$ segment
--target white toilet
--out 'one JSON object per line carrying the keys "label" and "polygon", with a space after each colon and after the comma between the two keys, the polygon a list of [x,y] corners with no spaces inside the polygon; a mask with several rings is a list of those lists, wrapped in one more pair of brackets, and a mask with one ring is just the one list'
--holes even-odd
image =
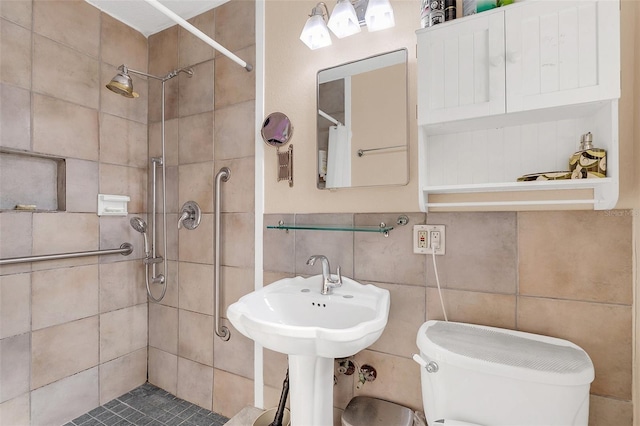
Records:
{"label": "white toilet", "polygon": [[425,413],[429,426],[479,425],[502,426],[549,426],[588,425],[589,389],[594,377],[593,364],[584,350],[569,341],[539,335],[485,326],[441,321],[428,321],[421,326],[416,339],[421,355],[414,355],[414,360],[420,364],[422,392]]}

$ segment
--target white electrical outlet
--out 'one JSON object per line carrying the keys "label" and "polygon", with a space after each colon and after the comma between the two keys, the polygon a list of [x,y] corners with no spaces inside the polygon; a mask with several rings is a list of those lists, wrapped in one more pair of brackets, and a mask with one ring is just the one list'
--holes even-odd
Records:
{"label": "white electrical outlet", "polygon": [[413,252],[419,254],[431,254],[435,250],[436,255],[445,255],[445,225],[413,225]]}

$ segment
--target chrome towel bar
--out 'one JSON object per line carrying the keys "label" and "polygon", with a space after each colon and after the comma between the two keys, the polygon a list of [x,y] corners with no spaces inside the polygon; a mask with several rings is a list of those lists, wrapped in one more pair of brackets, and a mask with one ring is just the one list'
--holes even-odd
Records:
{"label": "chrome towel bar", "polygon": [[34,262],[42,261],[63,259],[83,257],[99,255],[120,254],[126,256],[132,253],[134,247],[129,243],[124,243],[117,249],[109,249],[89,251],[66,253],[43,255],[39,255],[1,259],[0,260],[0,265]]}

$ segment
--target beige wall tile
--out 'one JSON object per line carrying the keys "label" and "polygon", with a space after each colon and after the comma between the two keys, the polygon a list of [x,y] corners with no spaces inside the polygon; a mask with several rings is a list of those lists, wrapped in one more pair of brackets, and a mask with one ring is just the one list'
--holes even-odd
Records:
{"label": "beige wall tile", "polygon": [[31,28],[32,18],[32,2],[28,1],[4,1],[0,3],[0,17],[16,23],[26,28]]}
{"label": "beige wall tile", "polygon": [[[26,393],[18,397],[0,404],[0,424],[5,425],[30,425],[30,397],[28,393]],[[0,5],[1,8],[4,3],[9,3],[3,1]]]}
{"label": "beige wall tile", "polygon": [[213,162],[202,162],[193,164],[179,165],[179,205],[181,206],[187,201],[191,200],[197,202],[200,206],[203,213],[213,213],[213,188],[214,182]]}
{"label": "beige wall tile", "polygon": [[100,365],[99,369],[100,381],[100,404],[104,404],[120,396],[145,383],[147,378],[147,347]]}
{"label": "beige wall tile", "polygon": [[[310,256],[318,254],[327,256],[334,274],[338,266],[341,266],[341,273],[348,277],[354,277],[354,255],[354,233],[346,232],[305,231],[295,231],[295,274],[316,275],[321,273],[321,266],[317,262],[313,267],[306,263]],[[353,226],[353,214],[306,214],[295,216],[295,223],[299,225],[340,225]]]}
{"label": "beige wall tile", "polygon": [[33,150],[37,152],[87,160],[97,161],[99,148],[98,137],[98,118],[97,111],[57,99],[36,94],[33,98]]}
{"label": "beige wall tile", "polygon": [[[24,212],[0,212],[0,258],[6,258],[28,256],[32,254],[32,213]],[[0,266],[0,275],[12,274],[31,270],[31,265],[26,263],[10,265]]]}
{"label": "beige wall tile", "polygon": [[[186,30],[181,27],[178,29],[179,57],[179,66],[184,67],[203,62],[204,61],[213,59],[214,55],[214,49],[196,37]],[[214,16],[217,9],[213,9],[192,18],[187,21],[215,40],[214,23]]]}
{"label": "beige wall tile", "polygon": [[611,398],[607,398],[594,395],[590,395],[589,420],[589,426],[611,425],[628,426],[633,426],[633,403],[630,401],[623,401]]}
{"label": "beige wall tile", "polygon": [[[179,129],[179,125],[180,119],[176,118],[165,121],[165,158],[167,166],[177,166],[179,163],[179,149],[178,145]],[[161,122],[154,122],[149,124],[149,157],[161,157],[162,151],[162,139]]]}
{"label": "beige wall tile", "polygon": [[622,211],[592,212],[568,212],[518,212],[519,248],[520,294],[527,295],[615,303],[632,304],[632,215],[615,215]]}
{"label": "beige wall tile", "polygon": [[246,102],[230,105],[224,108],[217,108],[214,113],[215,128],[214,135],[214,145],[216,160],[250,157],[255,154],[255,129],[249,123],[255,123],[255,101],[251,100]]}
{"label": "beige wall tile", "polygon": [[[178,260],[179,256],[178,236],[179,232],[177,228],[178,216],[177,214],[167,214],[167,253],[166,257],[170,260]],[[164,236],[161,230],[159,235],[157,237],[157,246],[158,253],[164,257]],[[158,229],[162,230],[162,223],[161,214],[158,217]],[[170,179],[168,175],[166,179]]]}
{"label": "beige wall tile", "polygon": [[[418,285],[422,286],[425,282],[424,256],[413,254],[412,247],[413,236],[412,231],[412,224],[424,223],[424,214],[413,214],[409,216],[409,225],[404,227],[395,226],[387,238],[377,233],[354,233],[354,277],[358,280],[363,280],[393,283]],[[382,222],[391,225],[395,225],[399,214],[356,214],[355,219],[355,225],[376,226]]]}
{"label": "beige wall tile", "polygon": [[148,343],[147,338],[148,333],[147,326],[147,305],[146,303],[99,315],[100,317],[100,362],[103,363],[114,359],[146,347]]}
{"label": "beige wall tile", "polygon": [[34,34],[33,61],[33,79],[32,86],[34,91],[88,107],[94,109],[98,107],[100,82],[99,75],[99,65],[97,60],[76,51],[68,47],[43,37]]}
{"label": "beige wall tile", "polygon": [[213,219],[213,214],[203,214],[201,220],[199,227],[193,231],[183,229],[179,231],[179,258],[181,261],[213,264],[214,259],[213,250]]}
{"label": "beige wall tile", "polygon": [[149,310],[149,346],[176,355],[178,347],[178,309],[161,305],[154,303],[150,303],[148,308]]}
{"label": "beige wall tile", "polygon": [[228,167],[230,170],[230,179],[226,182],[222,182],[220,191],[221,195],[221,211],[226,212],[253,212],[255,203],[255,160],[252,156],[247,158],[218,161],[214,162],[214,172],[219,172],[222,167]]}
{"label": "beige wall tile", "polygon": [[0,339],[16,335],[30,331],[31,323],[31,277],[29,273],[0,276]]}
{"label": "beige wall tile", "polygon": [[213,411],[228,417],[232,417],[247,405],[254,405],[253,392],[253,380],[248,379],[243,377],[228,373],[222,370],[215,369],[213,384],[214,389],[213,406]]}
{"label": "beige wall tile", "polygon": [[241,297],[255,290],[254,269],[247,268],[221,267],[220,274],[220,283],[221,309],[220,316],[227,318],[226,313],[229,305],[235,302]]}
{"label": "beige wall tile", "polygon": [[34,272],[32,276],[32,329],[36,330],[92,316],[98,314],[99,296],[98,265],[89,265],[76,267]]}
{"label": "beige wall tile", "polygon": [[214,160],[213,151],[213,139],[214,117],[212,111],[193,115],[183,116],[179,119],[179,160],[180,164],[196,163]]}
{"label": "beige wall tile", "polygon": [[[172,70],[177,68],[178,60],[178,26],[174,26],[150,36],[148,40],[149,50],[149,73],[159,76],[163,76]],[[165,83],[165,119],[178,118],[178,79],[175,78]],[[160,82],[151,82],[149,89],[149,97],[152,101],[149,105],[149,122],[158,122],[161,118],[161,86]]]}
{"label": "beige wall tile", "polygon": [[4,147],[17,149],[26,151],[31,149],[31,96],[29,91],[16,87],[5,84],[0,84],[0,103],[5,106],[0,108],[0,146]]}
{"label": "beige wall tile", "polygon": [[91,250],[96,250],[98,247],[98,217],[93,214],[71,213],[35,213],[33,216],[33,251],[37,254],[43,254],[73,252]]}
{"label": "beige wall tile", "polygon": [[179,308],[208,315],[213,315],[213,278],[214,272],[213,265],[180,262],[179,269]]}
{"label": "beige wall tile", "polygon": [[245,267],[250,268],[254,266],[254,247],[255,243],[254,234],[254,217],[253,213],[223,213],[221,216],[221,254],[221,264],[227,266]]}
{"label": "beige wall tile", "polygon": [[23,334],[0,340],[0,384],[0,402],[5,402],[29,391],[30,359],[30,334]]}
{"label": "beige wall tile", "polygon": [[250,379],[254,379],[254,342],[237,331],[227,319],[221,319],[220,324],[228,328],[232,334],[232,338],[226,342],[216,336],[214,338],[214,365],[216,369],[225,371],[245,377]]}
{"label": "beige wall tile", "polygon": [[128,211],[138,213],[145,211],[147,192],[147,171],[143,168],[139,168],[106,164],[101,164],[100,169],[100,193],[122,195],[128,195],[131,199],[128,204]]}
{"label": "beige wall tile", "polygon": [[[263,389],[264,394],[263,395],[264,406],[268,408],[277,408],[279,403],[282,391],[282,385],[281,383],[279,387],[264,386]],[[288,397],[285,407],[290,408],[290,400]],[[335,426],[341,426],[340,424]]]}
{"label": "beige wall tile", "polygon": [[[176,166],[169,166],[166,171],[166,185],[167,195],[166,206],[168,214],[175,214],[176,216],[175,223],[177,223],[178,214],[181,210],[182,205],[179,204],[179,168]],[[162,191],[158,189],[159,194],[157,196],[157,204],[156,208],[158,213],[162,213],[164,208]],[[158,185],[161,185],[162,177],[160,172],[158,172]],[[177,244],[176,247],[172,247],[177,255]],[[175,226],[175,233],[176,239],[178,230]]]}
{"label": "beige wall tile", "polygon": [[[135,92],[139,93],[139,98],[133,99],[118,95],[106,88],[106,84],[117,74],[117,67],[102,62],[100,76],[100,108],[101,112],[106,113],[142,123],[147,123],[147,116],[149,104],[153,105],[158,104],[158,109],[160,104],[160,95],[155,98],[151,98],[149,92],[149,84],[148,80],[132,75],[132,79]],[[152,81],[151,85],[156,86],[161,84],[158,81]]]}
{"label": "beige wall tile", "polygon": [[[2,52],[2,60],[0,66],[0,81],[28,89],[31,88],[31,70],[32,66],[31,43],[32,35],[30,31],[4,20],[0,22],[0,32],[1,36],[0,45],[0,49]],[[2,6],[4,10],[4,4],[10,2],[2,2]]]}
{"label": "beige wall tile", "polygon": [[265,271],[263,275],[263,286],[269,285],[272,284],[281,279],[288,278],[292,278],[296,275],[294,273],[274,272]]}
{"label": "beige wall tile", "polygon": [[383,354],[368,350],[364,350],[356,355],[356,361],[361,366],[365,364],[373,366],[377,372],[377,376],[376,380],[372,382],[368,382],[359,390],[354,390],[354,396],[369,396],[383,399],[401,404],[415,410],[423,411],[419,367],[413,360],[386,354]]}
{"label": "beige wall tile", "polygon": [[98,162],[66,158],[66,211],[71,212],[83,212],[87,213],[92,212],[97,212],[97,203],[99,172],[99,166]]}
{"label": "beige wall tile", "polygon": [[168,270],[167,289],[165,295],[160,304],[173,307],[178,307],[179,284],[179,269],[178,262],[174,261],[168,261]]}
{"label": "beige wall tile", "polygon": [[[115,263],[127,260],[142,259],[144,256],[144,243],[143,236],[130,225],[130,219],[137,215],[133,214],[127,217],[113,216],[104,216],[99,218],[100,228],[100,248],[105,249],[118,248],[122,243],[127,242],[131,243],[134,249],[132,253],[126,257],[120,255],[100,256],[100,263]],[[142,219],[148,223],[146,216],[142,214]]]}
{"label": "beige wall tile", "polygon": [[214,110],[214,65],[213,61],[208,61],[197,65],[193,67],[193,75],[189,76],[188,74],[182,73],[178,76],[179,86],[179,116],[182,117]]}
{"label": "beige wall tile", "polygon": [[281,390],[284,378],[288,368],[288,358],[286,354],[281,353],[264,348],[263,351],[263,366],[264,370],[263,377],[265,385],[277,388]]}
{"label": "beige wall tile", "polygon": [[165,352],[152,347],[149,347],[148,381],[153,384],[175,395],[177,394],[177,373],[178,359],[176,355]]}
{"label": "beige wall tile", "polygon": [[36,0],[33,6],[33,26],[34,32],[77,49],[93,57],[97,57],[100,46],[100,10],[81,0],[47,1]]}
{"label": "beige wall tile", "polygon": [[[216,59],[214,84],[215,82],[215,109],[255,99],[255,72],[248,72],[234,62],[225,57],[217,57]],[[233,52],[246,62],[253,64],[255,63],[255,45]]]}
{"label": "beige wall tile", "polygon": [[136,70],[146,72],[148,63],[148,47],[147,38],[142,34],[114,18],[102,12],[101,17],[101,57],[102,61],[117,67],[122,64]]}
{"label": "beige wall tile", "polygon": [[100,161],[104,163],[108,163],[142,168],[146,168],[148,164],[147,147],[147,126],[142,123],[102,113],[100,116]]}
{"label": "beige wall tile", "polygon": [[[451,321],[485,325],[501,328],[516,329],[516,295],[511,295],[442,289],[444,303],[448,318]],[[427,319],[444,319],[439,296],[437,288],[427,288]]]}
{"label": "beige wall tile", "polygon": [[408,286],[404,285],[376,283],[375,285],[380,288],[386,289],[390,292],[390,296],[391,303],[388,321],[383,333],[379,339],[369,347],[370,349],[382,352],[406,357],[410,358],[416,351],[415,341],[418,329],[424,323],[425,317],[425,288],[416,286]]}
{"label": "beige wall tile", "polygon": [[98,367],[94,367],[36,390],[31,393],[31,425],[46,425],[63,424],[99,406],[99,382]]}
{"label": "beige wall tile", "polygon": [[144,266],[141,261],[134,260],[99,265],[100,291],[100,313],[103,313],[136,305],[146,302],[147,298],[145,284],[145,276]]}
{"label": "beige wall tile", "polygon": [[295,273],[295,231],[290,231],[286,232],[281,230],[267,229],[266,226],[276,226],[280,221],[291,224],[294,223],[294,215],[290,214],[282,215],[274,214],[264,215],[263,222],[264,222],[263,237],[263,269],[266,271],[277,271],[291,273]]}
{"label": "beige wall tile", "polygon": [[213,367],[214,358],[213,349],[213,337],[214,329],[212,316],[201,314],[180,309],[179,316],[178,355],[183,358]]}
{"label": "beige wall tile", "polygon": [[582,347],[594,362],[596,378],[591,385],[591,392],[597,395],[625,399],[631,399],[632,356],[631,349],[631,308],[626,306],[525,297],[520,297],[518,301],[518,329],[568,340]]}
{"label": "beige wall tile", "polygon": [[[98,316],[92,317],[32,332],[31,389],[36,389],[48,384],[97,365],[99,359]],[[34,419],[32,410],[32,419]]]}
{"label": "beige wall tile", "polygon": [[[251,46],[255,43],[255,3],[235,0],[216,8],[215,23],[215,39],[229,50],[234,51]],[[217,56],[222,56],[218,52]],[[243,58],[247,62],[251,61]]]}
{"label": "beige wall tile", "polygon": [[[446,288],[498,293],[515,294],[517,285],[517,233],[516,212],[488,212],[486,213],[431,213],[427,215],[427,224],[441,224],[446,226],[446,254],[436,258],[441,285]],[[431,259],[427,259],[427,279],[430,286],[435,286],[435,277]]]}
{"label": "beige wall tile", "polygon": [[210,411],[212,407],[213,377],[213,368],[188,360],[184,358],[178,357],[178,372],[177,395],[178,397],[193,403]]}

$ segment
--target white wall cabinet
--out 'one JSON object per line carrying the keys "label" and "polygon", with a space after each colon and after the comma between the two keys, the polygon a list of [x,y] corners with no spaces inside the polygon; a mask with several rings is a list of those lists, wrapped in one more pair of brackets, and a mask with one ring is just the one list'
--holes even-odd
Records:
{"label": "white wall cabinet", "polygon": [[[618,100],[620,93],[620,0],[543,1],[525,0],[518,3],[418,31],[418,101],[420,201],[422,209],[508,209],[517,206],[554,206],[570,204],[583,208],[608,209],[614,207],[618,197]],[[579,148],[580,135],[590,131],[594,136],[594,145],[608,150],[607,178],[560,181],[517,182],[517,177],[530,173],[568,170],[568,157]]]}

